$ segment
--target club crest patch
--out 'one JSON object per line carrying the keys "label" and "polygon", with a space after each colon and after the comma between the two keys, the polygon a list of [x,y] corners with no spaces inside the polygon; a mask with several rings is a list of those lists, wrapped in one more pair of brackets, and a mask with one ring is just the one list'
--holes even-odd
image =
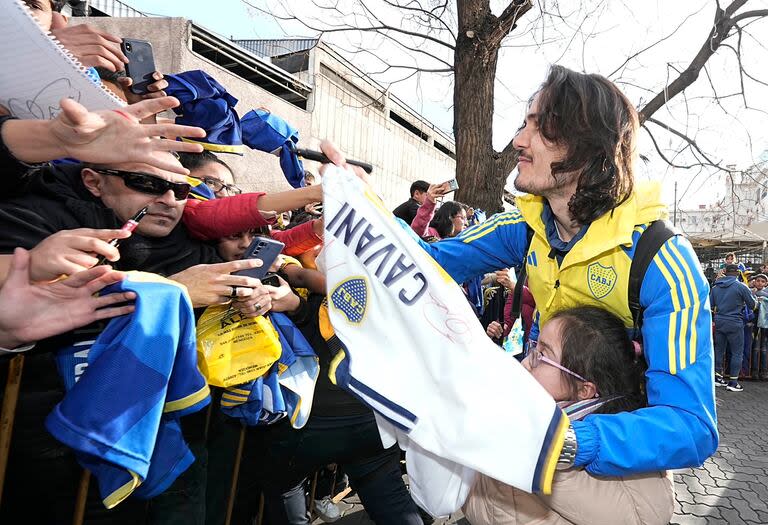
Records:
{"label": "club crest patch", "polygon": [[601,299],[607,296],[614,288],[617,278],[617,274],[614,268],[610,266],[605,266],[599,263],[594,263],[588,266],[587,275],[589,289],[595,298]]}
{"label": "club crest patch", "polygon": [[333,290],[330,295],[330,302],[334,309],[342,313],[350,323],[359,324],[363,321],[366,312],[368,293],[368,285],[366,279],[362,277],[354,277],[345,280],[338,284]]}

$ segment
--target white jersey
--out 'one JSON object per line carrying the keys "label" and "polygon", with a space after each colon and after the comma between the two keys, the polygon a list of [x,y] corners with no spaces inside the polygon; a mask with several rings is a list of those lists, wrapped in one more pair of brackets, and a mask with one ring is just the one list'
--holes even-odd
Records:
{"label": "white jersey", "polygon": [[[330,371],[331,379],[363,400],[413,444],[430,455],[447,460],[440,468],[463,483],[471,480],[471,471],[478,471],[525,491],[548,493],[568,421],[551,397],[513,356],[500,350],[486,335],[459,287],[384,207],[380,200],[354,175],[340,169],[330,169],[323,178],[325,222],[325,245],[322,264],[327,276],[330,320],[337,335],[346,347],[347,356],[338,356]],[[429,474],[409,469],[416,485],[430,491]],[[441,501],[441,494],[422,494],[422,500]],[[428,457],[423,464],[437,463]]]}

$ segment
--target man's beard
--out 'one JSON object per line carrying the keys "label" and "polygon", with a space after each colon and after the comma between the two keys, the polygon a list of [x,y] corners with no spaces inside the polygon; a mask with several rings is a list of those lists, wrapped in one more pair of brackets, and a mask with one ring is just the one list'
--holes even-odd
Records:
{"label": "man's beard", "polygon": [[537,196],[548,197],[562,194],[564,189],[570,185],[573,180],[573,175],[569,173],[550,174],[544,185],[536,184],[539,181],[533,180],[529,180],[527,184],[520,181],[520,174],[516,177],[513,184],[516,190],[522,192]]}

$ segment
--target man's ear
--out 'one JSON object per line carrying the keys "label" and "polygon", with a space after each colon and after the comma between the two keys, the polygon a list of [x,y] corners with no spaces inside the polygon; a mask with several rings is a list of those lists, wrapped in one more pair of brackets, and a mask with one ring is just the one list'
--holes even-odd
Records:
{"label": "man's ear", "polygon": [[81,171],[81,177],[84,185],[89,192],[97,198],[101,198],[103,193],[104,176],[90,168],[83,168]]}
{"label": "man's ear", "polygon": [[595,384],[591,382],[587,381],[582,381],[578,390],[577,395],[579,401],[594,398],[597,393],[597,388]]}

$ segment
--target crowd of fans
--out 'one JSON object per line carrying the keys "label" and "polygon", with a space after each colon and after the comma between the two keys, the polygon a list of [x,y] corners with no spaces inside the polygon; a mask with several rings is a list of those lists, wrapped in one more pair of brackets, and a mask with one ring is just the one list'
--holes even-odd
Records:
{"label": "crowd of fans", "polygon": [[[118,111],[91,111],[73,100],[63,100],[56,119],[39,122],[0,116],[0,155],[5,191],[0,202],[0,354],[3,368],[22,355],[25,361],[0,514],[2,523],[69,523],[82,501],[85,523],[252,523],[258,514],[269,524],[308,524],[311,508],[330,523],[342,515],[331,498],[346,479],[376,524],[422,524],[432,519],[416,506],[404,481],[399,447],[383,448],[373,410],[328,378],[338,346],[329,323],[326,280],[314,261],[323,246],[323,191],[315,175],[304,171],[302,187],[278,193],[243,192],[225,158],[202,148],[212,131],[203,125],[179,125],[157,115],[180,105],[163,74],[156,71],[147,95],[132,94],[119,38],[85,25],[69,27],[58,2],[26,0],[41,26],[128,102]],[[709,288],[687,240],[671,233],[645,258],[640,240],[666,215],[657,188],[634,183],[637,113],[623,94],[606,79],[555,66],[532,100],[513,144],[519,153],[518,209],[488,217],[470,205],[446,199],[451,185],[414,181],[408,198],[392,214],[459,284],[491,339],[513,354],[570,417],[551,497],[530,494],[479,474],[463,507],[471,524],[566,524],[622,523],[667,524],[674,509],[673,469],[701,464],[717,448]],[[66,382],[68,360],[88,348],[92,354],[74,377],[103,378],[108,396],[91,400],[117,420],[152,387],[167,337],[173,337],[182,353],[184,322],[154,307],[143,286],[130,287],[136,271],[156,274],[182,287],[196,318],[207,308],[221,308],[238,322],[265,316],[278,329],[299,332],[320,364],[309,419],[300,429],[261,402],[253,425],[220,410],[241,396],[252,402],[253,389],[211,387],[207,410],[208,387],[192,391],[179,415],[157,415],[191,452],[184,467],[168,466],[168,478],[142,493],[143,474],[132,473],[132,484],[105,496],[104,459],[131,452],[132,439],[101,435],[102,428],[89,428],[92,414],[82,413],[72,438],[90,444],[75,455],[45,421],[74,387]],[[738,392],[746,313],[768,296],[766,275],[754,275],[752,291],[738,282],[739,267],[729,263],[712,291],[717,347],[715,384]],[[142,364],[108,373],[92,358],[116,319],[128,320],[116,349],[137,355]],[[286,246],[270,269],[270,284],[241,273],[262,263],[242,256],[259,239],[275,239]],[[754,337],[760,378],[765,375],[768,315],[759,308]],[[320,147],[333,164],[350,169],[336,146],[324,141]],[[308,482],[317,471],[327,481],[314,491]],[[163,388],[177,384],[171,364]],[[160,452],[154,451],[150,468],[161,468]],[[100,477],[89,485],[82,466]],[[730,366],[724,371],[725,348],[730,348]],[[122,426],[127,437],[138,421]],[[126,228],[141,209],[146,215]],[[634,259],[648,261],[637,271]],[[164,333],[145,333],[147,325]]]}

